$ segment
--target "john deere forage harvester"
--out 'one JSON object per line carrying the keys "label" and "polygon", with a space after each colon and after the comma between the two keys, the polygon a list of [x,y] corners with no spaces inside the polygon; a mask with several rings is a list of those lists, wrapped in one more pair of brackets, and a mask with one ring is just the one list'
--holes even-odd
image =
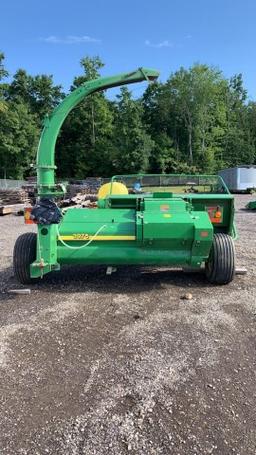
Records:
{"label": "john deere forage harvester", "polygon": [[54,198],[64,194],[65,188],[61,185],[55,183],[55,145],[60,128],[69,112],[83,99],[92,93],[112,87],[146,80],[153,81],[158,77],[158,71],[141,68],[136,71],[108,78],[102,78],[87,82],[68,95],[46,120],[39,144],[37,158],[37,184],[38,200],[31,212],[25,212],[25,217],[29,223],[37,223],[37,234],[30,232],[22,235],[17,239],[14,249],[14,269],[17,279],[22,283],[28,283],[42,277],[49,272],[59,270],[62,264],[97,264],[109,266],[126,265],[142,265],[192,267],[197,270],[204,268],[208,281],[218,284],[227,284],[233,279],[235,271],[235,257],[233,239],[236,235],[234,224],[234,200],[220,176],[152,175],[114,176],[110,183],[100,190],[96,209],[80,208],[71,207],[62,212],[55,203]]}

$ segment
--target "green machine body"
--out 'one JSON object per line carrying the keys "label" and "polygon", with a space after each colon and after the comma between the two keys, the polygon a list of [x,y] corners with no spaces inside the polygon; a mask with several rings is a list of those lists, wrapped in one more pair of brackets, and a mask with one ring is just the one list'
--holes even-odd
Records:
{"label": "green machine body", "polygon": [[[103,198],[98,200],[97,208],[68,208],[60,214],[58,221],[46,222],[35,219],[37,223],[37,234],[30,233],[24,234],[17,239],[14,249],[14,269],[17,279],[24,284],[42,277],[49,272],[60,269],[62,264],[96,264],[109,266],[128,265],[142,265],[191,267],[199,270],[205,269],[208,280],[217,284],[226,284],[234,278],[235,262],[233,239],[237,237],[234,222],[234,200],[220,176],[178,175],[147,175],[138,174],[127,176],[114,176],[111,180],[108,194]],[[133,72],[87,82],[66,97],[46,120],[39,144],[37,158],[37,178],[38,204],[42,206],[47,201],[54,206],[54,199],[65,192],[63,185],[55,184],[55,144],[62,124],[69,112],[86,96],[94,92],[119,85],[137,82],[144,80],[153,81],[157,78],[158,72],[150,69],[140,68]],[[115,194],[113,182],[121,182],[127,190],[127,194]]]}

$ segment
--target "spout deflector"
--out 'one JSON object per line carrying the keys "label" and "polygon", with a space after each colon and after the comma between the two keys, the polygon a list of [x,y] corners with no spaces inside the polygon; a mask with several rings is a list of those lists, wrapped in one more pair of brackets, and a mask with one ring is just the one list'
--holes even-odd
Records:
{"label": "spout deflector", "polygon": [[146,68],[139,68],[138,70],[128,73],[124,73],[111,77],[104,77],[86,82],[71,93],[55,108],[51,115],[46,117],[44,122],[44,126],[39,143],[37,155],[37,188],[39,196],[53,197],[64,193],[64,191],[55,185],[55,146],[60,129],[65,119],[72,109],[83,99],[87,96],[95,92],[118,86],[140,82],[144,80],[151,81],[155,81],[159,75],[158,71]]}

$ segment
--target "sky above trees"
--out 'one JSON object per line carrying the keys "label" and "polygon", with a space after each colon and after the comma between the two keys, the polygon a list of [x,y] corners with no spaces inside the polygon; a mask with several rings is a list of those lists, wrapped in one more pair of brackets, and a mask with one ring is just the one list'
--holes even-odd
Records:
{"label": "sky above trees", "polygon": [[[106,64],[102,74],[113,74],[143,66],[154,67],[160,70],[163,82],[181,66],[188,67],[197,62],[212,66],[219,66],[227,78],[241,72],[250,98],[255,99],[256,62],[253,57],[255,53],[255,36],[256,2],[252,0],[161,0],[155,2],[147,0],[131,0],[127,3],[116,0],[94,0],[90,2],[83,0],[43,0],[9,0],[1,3],[0,47],[7,57],[6,63],[12,76],[18,68],[25,68],[29,74],[53,74],[54,84],[61,84],[66,92],[69,88],[75,74],[79,74],[79,60],[86,55],[99,55]],[[132,88],[134,96],[140,96],[145,86]]]}

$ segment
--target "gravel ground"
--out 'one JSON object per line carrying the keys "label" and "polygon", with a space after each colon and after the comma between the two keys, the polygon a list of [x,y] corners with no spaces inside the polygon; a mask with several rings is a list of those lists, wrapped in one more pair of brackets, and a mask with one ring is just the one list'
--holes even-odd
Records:
{"label": "gravel ground", "polygon": [[[20,217],[8,216],[0,218],[1,237],[0,280],[1,291],[0,298],[0,455],[19,455],[83,455],[163,454],[182,455],[256,455],[256,383],[255,379],[256,347],[256,213],[241,210],[252,196],[236,196],[236,218],[240,236],[237,246],[237,265],[247,267],[248,274],[239,276],[228,286],[210,286],[201,275],[160,269],[144,269],[123,267],[111,276],[106,276],[104,268],[66,268],[37,285],[31,286],[31,295],[10,295],[7,290],[19,286],[15,281],[12,269],[12,250],[16,237],[29,229]],[[179,298],[187,292],[193,293],[192,301]]]}

